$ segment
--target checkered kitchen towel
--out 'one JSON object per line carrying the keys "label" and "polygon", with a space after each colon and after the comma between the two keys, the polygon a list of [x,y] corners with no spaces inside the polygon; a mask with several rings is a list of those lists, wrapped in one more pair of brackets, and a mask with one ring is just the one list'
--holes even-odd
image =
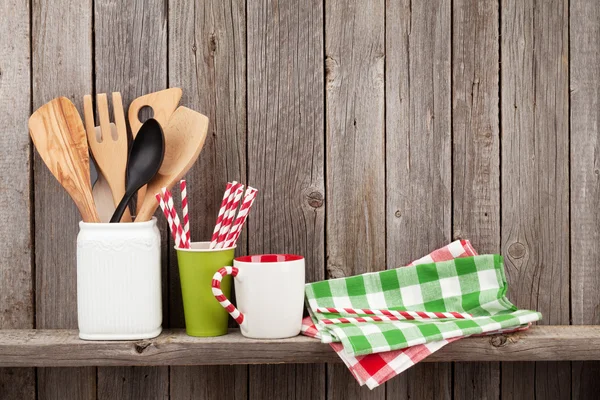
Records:
{"label": "checkered kitchen towel", "polygon": [[[365,385],[372,390],[416,364],[453,341],[462,339],[458,337],[446,340],[435,341],[402,349],[359,356],[350,355],[345,352],[341,343],[330,343],[331,347],[338,355],[361,386]],[[435,250],[429,254],[407,265],[408,266],[450,260],[456,258],[478,255],[469,240],[457,240],[441,248]],[[321,340],[321,334],[313,322],[310,316],[303,319],[302,328],[302,334]],[[527,330],[530,324],[517,328],[490,332],[486,334],[506,333],[518,330]]]}
{"label": "checkered kitchen towel", "polygon": [[[329,343],[332,348],[345,364],[360,386],[367,385],[368,389],[373,389],[416,364],[448,344],[461,338],[454,338],[446,340],[435,341],[402,349],[379,353],[360,356],[349,355],[345,352],[341,343]],[[448,260],[476,255],[477,253],[468,240],[457,240],[441,248],[435,250],[429,254],[407,265],[408,266]],[[301,334],[321,340],[321,334],[309,315],[303,319]]]}
{"label": "checkered kitchen towel", "polygon": [[[321,333],[323,342],[341,341],[346,353],[354,356],[395,350],[439,340],[461,337],[509,328],[515,328],[541,319],[541,314],[534,311],[518,310],[505,297],[507,287],[502,258],[498,255],[482,255],[408,267],[306,284],[306,296],[310,315]],[[443,312],[452,311],[473,314],[473,319],[411,320],[349,324],[345,323],[325,324],[322,320],[339,318],[345,315],[333,313],[317,313],[316,308],[329,308],[378,309]]]}

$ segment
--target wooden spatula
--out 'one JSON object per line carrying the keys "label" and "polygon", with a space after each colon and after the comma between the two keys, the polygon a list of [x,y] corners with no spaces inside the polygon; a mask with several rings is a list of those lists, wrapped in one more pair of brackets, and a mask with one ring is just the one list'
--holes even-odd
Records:
{"label": "wooden spatula", "polygon": [[163,128],[167,123],[170,117],[176,109],[182,96],[182,88],[170,88],[164,90],[144,95],[137,98],[132,101],[129,107],[128,114],[128,118],[134,139],[136,135],[143,123],[139,119],[139,111],[146,106],[152,108],[153,112],[153,118],[157,120]]}
{"label": "wooden spatula", "polygon": [[[166,126],[171,116],[176,109],[182,96],[182,88],[171,88],[147,94],[134,99],[131,103],[128,110],[128,118],[134,140],[142,124],[139,119],[139,112],[144,107],[150,107],[153,111],[153,118],[158,121],[162,128]],[[137,211],[141,208],[146,191],[146,185],[138,190],[137,199]]]}
{"label": "wooden spatula", "polygon": [[165,139],[165,153],[162,165],[158,173],[148,184],[145,197],[143,201],[141,209],[138,210],[135,222],[149,221],[158,206],[155,195],[163,187],[171,188],[192,166],[197,159],[203,147],[207,133],[209,121],[207,117],[186,107],[181,106],[172,115],[167,125],[163,127]]}
{"label": "wooden spatula", "polygon": [[84,126],[77,110],[72,102],[63,96],[48,102],[33,113],[29,120],[29,127],[30,135],[41,157],[49,169],[73,199],[81,215],[84,222],[100,222],[95,206],[92,194],[90,180],[88,145]]}

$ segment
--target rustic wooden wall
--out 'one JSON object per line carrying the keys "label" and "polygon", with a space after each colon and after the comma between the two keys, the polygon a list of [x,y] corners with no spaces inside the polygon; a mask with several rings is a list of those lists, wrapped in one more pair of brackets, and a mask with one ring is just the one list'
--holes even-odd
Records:
{"label": "rustic wooden wall", "polygon": [[[600,324],[600,211],[600,29],[600,2],[593,0],[502,1],[498,0],[285,0],[131,0],[0,0],[3,22],[0,26],[0,189],[0,328],[76,328],[75,241],[79,216],[70,199],[46,169],[27,137],[27,118],[35,108],[62,94],[80,106],[83,94],[121,91],[126,104],[143,93],[175,86],[184,88],[183,104],[211,117],[209,137],[199,160],[187,177],[191,200],[192,236],[208,238],[225,181],[238,179],[261,189],[238,253],[297,252],[307,256],[307,279],[317,280],[400,266],[455,238],[469,238],[480,252],[501,252],[505,256],[511,297],[519,306],[541,310],[545,324]],[[600,362],[554,363],[456,363],[419,365],[374,391],[359,388],[343,365],[283,365],[263,366],[0,369],[0,399],[220,399],[441,399],[594,398],[600,389]],[[165,326],[183,327],[177,266],[163,223]]]}

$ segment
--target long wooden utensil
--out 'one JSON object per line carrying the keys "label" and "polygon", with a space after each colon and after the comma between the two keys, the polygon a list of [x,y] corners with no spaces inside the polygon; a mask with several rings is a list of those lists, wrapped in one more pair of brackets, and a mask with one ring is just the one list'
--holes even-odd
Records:
{"label": "long wooden utensil", "polygon": [[139,119],[139,112],[144,107],[150,107],[153,111],[153,118],[158,121],[161,126],[166,126],[170,117],[176,109],[182,96],[182,88],[170,88],[141,96],[133,100],[130,105],[128,111],[128,118],[134,139],[143,123]]}
{"label": "long wooden utensil", "polygon": [[163,187],[171,188],[175,183],[179,181],[192,166],[197,159],[203,147],[207,133],[209,121],[207,117],[186,107],[180,106],[171,117],[167,125],[163,128],[165,139],[165,154],[163,162],[158,174],[149,182],[142,206],[138,211],[135,221],[139,222],[148,221],[154,213],[158,205],[155,195]]}
{"label": "long wooden utensil", "polygon": [[[112,128],[109,115],[107,94],[103,93],[97,95],[97,108],[101,135],[97,136],[94,118],[92,100],[90,95],[84,96],[84,116],[89,145],[99,170],[111,189],[114,206],[118,205],[125,193],[125,178],[128,150],[127,131],[121,95],[119,92],[113,92],[112,95],[115,131]],[[127,208],[121,222],[131,222],[131,216]]]}
{"label": "long wooden utensil", "polygon": [[[162,127],[166,126],[171,116],[176,109],[182,96],[182,88],[170,88],[147,94],[134,99],[131,103],[128,110],[128,117],[134,140],[142,124],[139,118],[139,113],[142,108],[149,107],[153,110],[153,119],[157,120]],[[138,191],[137,198],[137,210],[140,210],[146,193],[146,186],[144,186]]]}
{"label": "long wooden utensil", "polygon": [[[107,181],[101,173],[98,173],[98,175],[96,183],[92,185],[92,192],[97,211],[101,222],[108,223],[116,208],[115,206],[111,189]],[[114,136],[116,137],[117,133],[115,123],[110,124]],[[97,138],[101,137],[100,127],[96,125],[95,129]]]}
{"label": "long wooden utensil", "polygon": [[70,195],[78,208],[84,222],[100,222],[93,199],[90,180],[88,144],[84,127],[78,112],[73,103],[65,97],[59,97],[47,103],[34,112],[30,118],[28,123],[31,138],[41,157],[51,172]]}

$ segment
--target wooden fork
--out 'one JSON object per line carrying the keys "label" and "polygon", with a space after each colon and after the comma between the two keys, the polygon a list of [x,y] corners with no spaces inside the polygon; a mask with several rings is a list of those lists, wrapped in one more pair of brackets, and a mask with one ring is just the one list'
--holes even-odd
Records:
{"label": "wooden fork", "polygon": [[[99,170],[107,181],[112,193],[113,202],[116,207],[125,193],[125,175],[128,153],[127,132],[121,94],[113,91],[112,96],[114,116],[116,130],[111,129],[111,124],[109,115],[107,95],[103,93],[97,95],[97,107],[100,130],[100,138],[96,134],[91,94],[84,96],[84,113],[86,129],[90,149],[93,155]],[[131,215],[127,209],[120,222],[131,222]],[[112,134],[116,131],[116,137]]]}

